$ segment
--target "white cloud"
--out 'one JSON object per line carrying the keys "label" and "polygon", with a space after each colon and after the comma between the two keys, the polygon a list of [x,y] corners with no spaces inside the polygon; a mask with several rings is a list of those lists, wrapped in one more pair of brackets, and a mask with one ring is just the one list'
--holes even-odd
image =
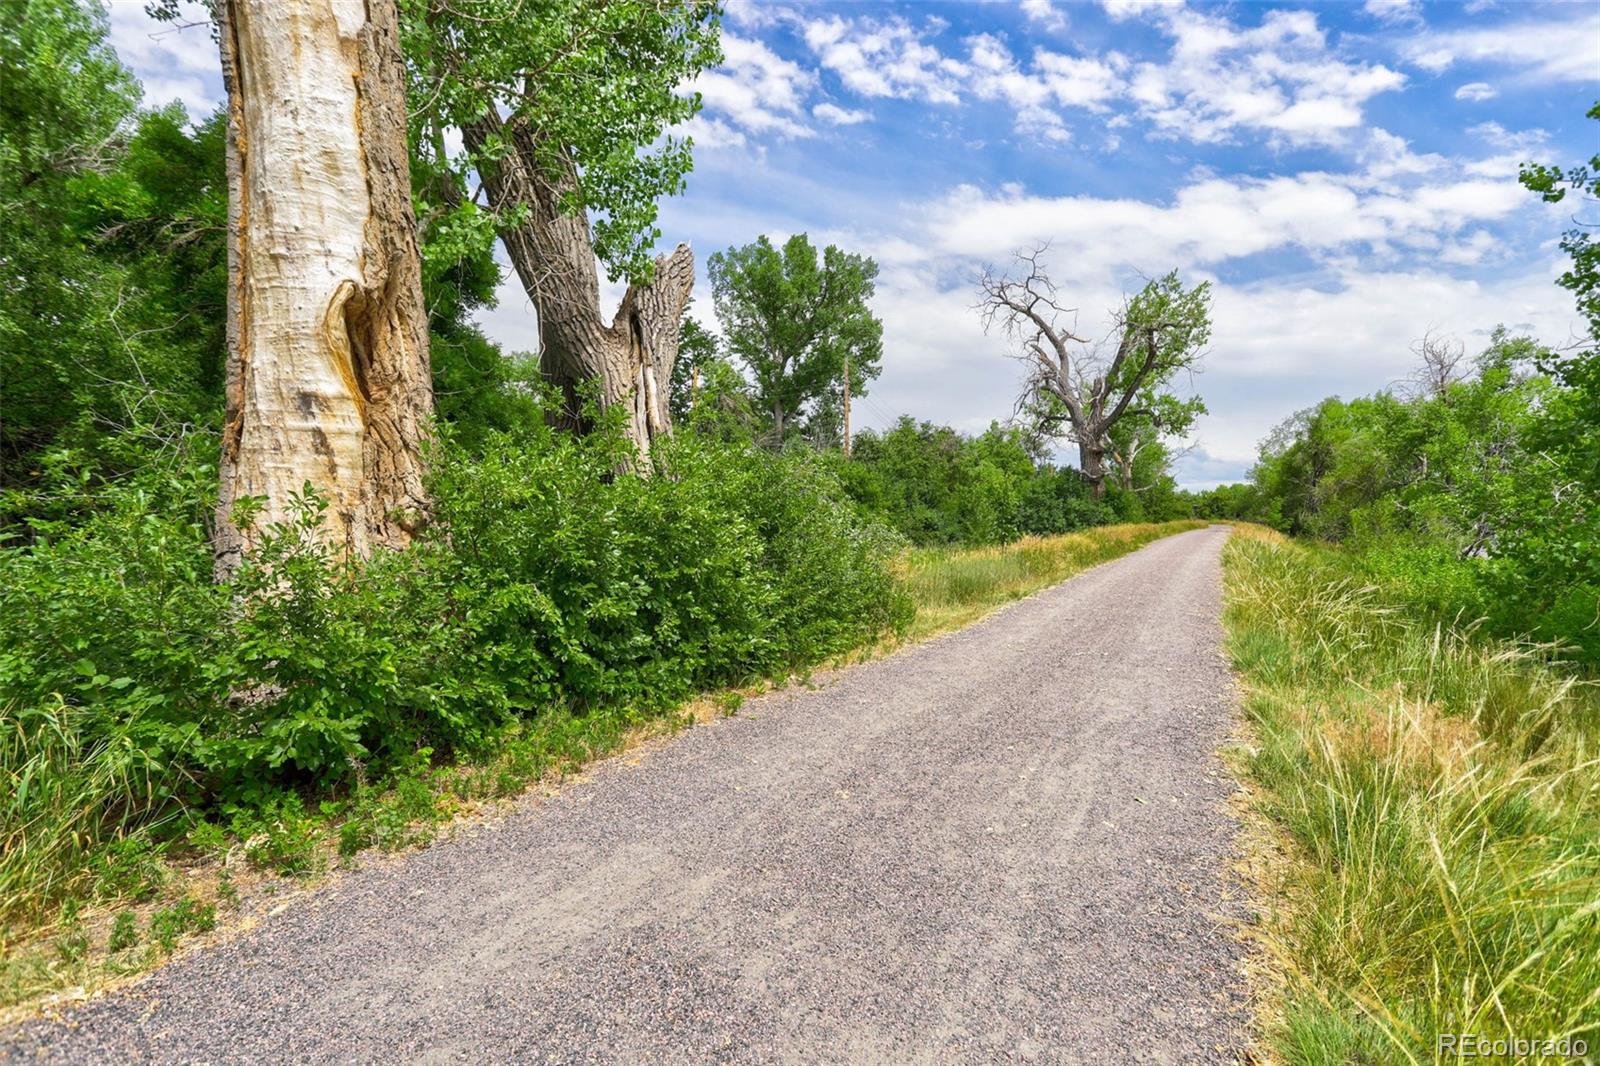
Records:
{"label": "white cloud", "polygon": [[1414,24],[1422,22],[1421,0],[1366,0],[1364,10],[1367,14],[1384,22]]}
{"label": "white cloud", "polygon": [[856,94],[958,105],[964,98],[1003,102],[1012,107],[1016,131],[1045,140],[1064,140],[1068,129],[1059,108],[1104,111],[1122,98],[1162,136],[1204,142],[1224,142],[1249,129],[1286,144],[1342,144],[1364,123],[1363,105],[1373,96],[1402,88],[1405,76],[1382,65],[1350,61],[1334,52],[1313,12],[1268,10],[1256,27],[1240,27],[1224,16],[1170,4],[1126,8],[1113,4],[1107,12],[1117,18],[1144,13],[1171,41],[1166,57],[1135,64],[1119,52],[1080,56],[1037,47],[1025,61],[995,32],[966,36],[967,55],[960,59],[940,47],[944,23],[930,18],[918,26],[900,17],[792,17],[821,65]]}
{"label": "white cloud", "polygon": [[196,3],[185,3],[179,7],[179,18],[171,22],[160,22],[145,14],[144,5],[139,3],[109,3],[110,41],[121,59],[141,81],[147,106],[162,106],[176,100],[184,105],[192,121],[202,121],[224,103],[219,51],[211,36],[210,14]]}
{"label": "white cloud", "polygon": [[[816,82],[816,74],[780,56],[761,41],[726,33],[721,36],[725,62],[718,68],[701,73],[688,88],[701,94],[705,110],[713,116],[703,129],[719,121],[724,132],[735,128],[751,134],[771,134],[783,137],[806,137],[815,133],[802,120],[804,99]],[[720,133],[722,143],[731,143],[730,137]]]}
{"label": "white cloud", "polygon": [[1038,49],[1034,55],[1034,68],[1037,77],[1042,80],[1055,102],[1063,106],[1096,109],[1116,96],[1124,86],[1121,72],[1127,68],[1127,61],[1118,53],[1110,53],[1103,59],[1079,57]]}
{"label": "white cloud", "polygon": [[1062,12],[1049,0],[1021,0],[1020,8],[1029,21],[1038,23],[1050,30],[1059,30],[1066,27],[1066,19]]}
{"label": "white cloud", "polygon": [[1470,82],[1462,85],[1455,90],[1454,95],[1455,100],[1474,102],[1482,102],[1495,98],[1499,93],[1491,84],[1484,82]]}
{"label": "white cloud", "polygon": [[[864,96],[921,99],[931,103],[952,104],[959,102],[959,87],[966,68],[925,41],[925,35],[901,17],[880,20],[872,18],[849,19],[836,15],[802,22],[803,37],[824,68],[834,72],[849,89]],[[943,26],[935,25],[930,31],[936,33]]]}
{"label": "white cloud", "polygon": [[969,51],[970,89],[979,99],[1004,101],[1014,108],[1016,131],[1047,141],[1064,141],[1071,138],[1060,116],[1045,106],[1052,96],[1049,87],[1040,79],[1024,73],[1006,46],[993,35],[983,34],[968,38]]}
{"label": "white cloud", "polygon": [[724,7],[726,19],[733,24],[750,29],[762,29],[778,24],[791,14],[787,9],[763,0],[726,0]]}
{"label": "white cloud", "polygon": [[1172,0],[1101,0],[1101,5],[1109,19],[1113,21],[1121,21],[1158,10]]}
{"label": "white cloud", "polygon": [[1363,103],[1375,95],[1402,87],[1404,76],[1383,66],[1351,62],[1338,58],[1331,50],[1313,12],[1268,10],[1258,27],[1241,29],[1222,17],[1179,7],[1163,7],[1154,11],[1173,43],[1167,63],[1140,62],[1133,77],[1131,92],[1141,114],[1162,134],[1203,142],[1228,141],[1240,128],[1266,132],[1271,138],[1297,144],[1338,144],[1363,123]]}
{"label": "white cloud", "polygon": [[1440,72],[1459,62],[1489,63],[1515,68],[1519,74],[1531,78],[1587,83],[1600,80],[1595,44],[1600,38],[1600,13],[1591,6],[1573,6],[1570,10],[1585,11],[1581,16],[1504,24],[1478,29],[1463,29],[1424,33],[1411,38],[1402,46],[1402,53],[1412,62],[1432,72]]}
{"label": "white cloud", "polygon": [[696,148],[725,148],[742,147],[746,145],[747,139],[745,135],[721,119],[700,114],[677,127],[674,132],[691,137]]}
{"label": "white cloud", "polygon": [[846,109],[828,102],[822,102],[812,107],[812,114],[818,119],[831,125],[842,126],[855,125],[869,121],[871,117],[870,111]]}

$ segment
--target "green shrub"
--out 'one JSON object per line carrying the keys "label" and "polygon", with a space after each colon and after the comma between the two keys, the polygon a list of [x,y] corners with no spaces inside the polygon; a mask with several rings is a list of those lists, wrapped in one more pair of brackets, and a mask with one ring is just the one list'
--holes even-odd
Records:
{"label": "green shrub", "polygon": [[476,428],[472,453],[444,433],[433,462],[434,525],[411,549],[359,565],[336,560],[318,539],[325,504],[307,491],[284,524],[259,531],[258,545],[229,588],[214,586],[204,523],[210,468],[147,475],[85,496],[75,520],[35,524],[31,538],[0,549],[0,707],[0,776],[17,783],[4,809],[0,913],[41,917],[53,901],[84,893],[139,897],[168,839],[211,850],[224,844],[203,818],[221,811],[255,863],[289,874],[310,868],[319,821],[306,803],[352,793],[353,824],[340,849],[403,842],[410,825],[430,822],[426,762],[497,745],[514,720],[569,715],[576,726],[542,734],[536,760],[578,758],[641,714],[657,713],[698,690],[799,668],[906,624],[912,608],[890,569],[901,540],[864,521],[824,462],[681,433],[662,447],[656,476],[618,475],[627,457],[613,426],[581,439],[549,431],[537,420],[515,431]]}

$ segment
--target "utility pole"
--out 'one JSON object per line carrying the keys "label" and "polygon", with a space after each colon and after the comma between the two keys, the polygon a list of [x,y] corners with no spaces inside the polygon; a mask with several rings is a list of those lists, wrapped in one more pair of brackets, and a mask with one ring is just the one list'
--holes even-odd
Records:
{"label": "utility pole", "polygon": [[850,402],[851,397],[850,386],[850,366],[848,353],[844,361],[843,396],[843,456],[848,459],[851,453]]}

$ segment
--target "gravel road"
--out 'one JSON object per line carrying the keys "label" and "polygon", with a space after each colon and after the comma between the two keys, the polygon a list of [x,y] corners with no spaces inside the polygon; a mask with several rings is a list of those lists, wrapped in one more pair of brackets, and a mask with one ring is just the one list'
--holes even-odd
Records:
{"label": "gravel road", "polygon": [[818,690],[782,692],[747,703],[736,717],[687,731],[634,758],[602,762],[588,779],[427,848],[349,877],[233,941],[183,958],[129,989],[0,1034],[0,1058],[65,1062],[474,1062],[761,1063],[1234,1062],[1244,1039],[1244,998],[1226,869],[1234,828],[1223,807],[1232,786],[1214,753],[1230,727],[1231,680],[1219,651],[1219,553],[1227,532],[1219,527],[1166,538],[944,637],[826,677]]}

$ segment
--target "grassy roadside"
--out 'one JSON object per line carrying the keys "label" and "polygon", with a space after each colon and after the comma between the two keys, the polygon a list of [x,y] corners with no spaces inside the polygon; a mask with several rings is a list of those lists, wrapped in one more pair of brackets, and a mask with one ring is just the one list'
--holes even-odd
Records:
{"label": "grassy roadside", "polygon": [[1031,594],[1097,564],[1117,558],[1161,537],[1208,526],[1208,522],[1195,520],[1152,524],[1122,524],[1054,537],[1029,537],[1001,547],[970,549],[918,549],[908,554],[903,575],[917,609],[906,640],[912,642],[969,624],[999,606]]}
{"label": "grassy roadside", "polygon": [[[286,801],[263,812],[243,812],[229,824],[202,823],[182,841],[156,846],[146,837],[129,837],[103,850],[87,897],[66,907],[49,926],[0,930],[0,1022],[15,1020],[135,977],[206,937],[241,930],[332,876],[379,855],[427,842],[447,827],[493,811],[496,806],[535,788],[550,792],[596,758],[616,754],[693,723],[735,712],[744,699],[794,679],[768,679],[746,687],[710,693],[666,713],[620,707],[600,708],[583,715],[548,713],[507,728],[479,761],[435,765],[426,750],[403,772],[339,798],[317,803]],[[843,657],[842,662],[872,658],[974,621],[992,610],[1167,535],[1205,526],[1203,521],[1113,526],[984,549],[923,549],[906,553],[901,576],[917,607],[906,633]],[[26,838],[0,824],[6,855],[0,862],[0,887],[26,890]]]}
{"label": "grassy roadside", "polygon": [[1386,604],[1381,591],[1349,580],[1337,554],[1292,543],[1263,529],[1241,528],[1224,552],[1229,650],[1242,677],[1250,739],[1233,756],[1249,793],[1261,937],[1268,961],[1262,1025],[1269,1053],[1291,1064],[1454,1062],[1438,1045],[1441,1034],[1472,1034],[1481,1039],[1586,1040],[1592,1054],[1600,1043],[1600,691],[1542,663],[1536,650],[1481,640],[1472,633],[1427,626]]}

